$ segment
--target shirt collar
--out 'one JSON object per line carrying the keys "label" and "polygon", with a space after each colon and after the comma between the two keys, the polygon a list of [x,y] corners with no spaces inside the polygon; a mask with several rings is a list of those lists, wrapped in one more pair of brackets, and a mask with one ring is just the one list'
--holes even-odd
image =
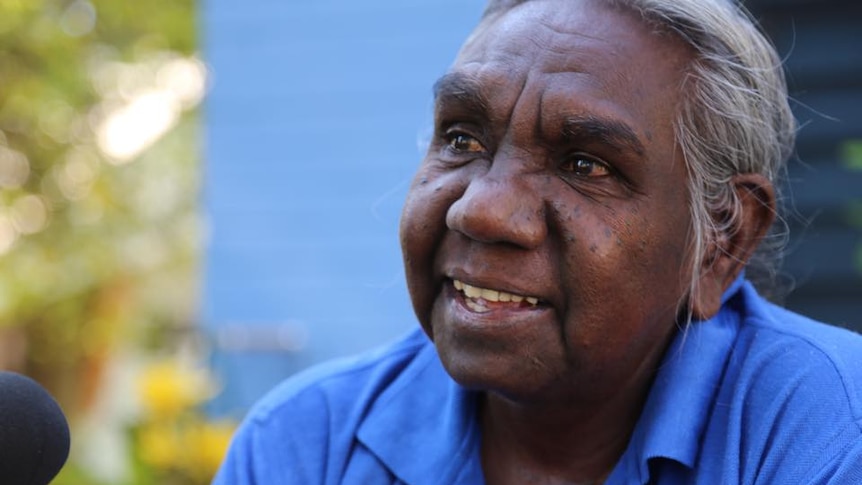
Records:
{"label": "shirt collar", "polygon": [[[358,439],[402,481],[411,485],[453,484],[465,478],[465,474],[482,473],[477,456],[479,435],[476,417],[476,395],[455,383],[444,370],[430,341],[422,349],[408,366],[379,397],[357,432]],[[416,450],[428,450],[424,454]]]}
{"label": "shirt collar", "polygon": [[704,431],[729,356],[739,329],[739,322],[729,301],[738,295],[746,285],[742,275],[722,295],[722,305],[720,311],[711,319],[693,323],[678,333],[667,350],[627,449],[607,483],[621,483],[620,477],[640,477],[640,483],[649,483],[649,461],[655,459],[667,459],[675,461],[689,468],[694,467],[698,456],[700,439]]}

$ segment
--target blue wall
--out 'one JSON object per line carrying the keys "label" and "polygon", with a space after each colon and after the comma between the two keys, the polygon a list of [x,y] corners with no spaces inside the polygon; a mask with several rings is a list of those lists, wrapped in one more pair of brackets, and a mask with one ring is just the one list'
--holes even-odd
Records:
{"label": "blue wall", "polygon": [[207,251],[203,315],[213,346],[213,363],[226,388],[214,411],[241,414],[249,403],[286,376],[316,361],[368,349],[416,326],[403,281],[397,230],[400,210],[411,176],[423,152],[421,145],[431,128],[431,85],[443,74],[482,11],[483,0],[313,0],[281,2],[269,0],[209,0],[202,5],[203,54],[211,70],[212,86],[205,109],[206,123],[205,207],[210,229]]}

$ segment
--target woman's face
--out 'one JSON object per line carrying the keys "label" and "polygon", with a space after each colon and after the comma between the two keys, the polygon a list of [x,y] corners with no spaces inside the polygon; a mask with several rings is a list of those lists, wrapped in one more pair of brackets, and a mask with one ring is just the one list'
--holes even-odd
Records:
{"label": "woman's face", "polygon": [[463,385],[498,392],[515,398],[601,400],[625,386],[647,381],[675,328],[678,307],[685,294],[690,222],[686,167],[673,133],[684,69],[691,58],[685,46],[673,37],[659,36],[635,16],[592,1],[531,1],[480,25],[450,71],[436,86],[435,135],[415,178],[402,215],[401,236],[407,280],[416,313],[448,372]]}

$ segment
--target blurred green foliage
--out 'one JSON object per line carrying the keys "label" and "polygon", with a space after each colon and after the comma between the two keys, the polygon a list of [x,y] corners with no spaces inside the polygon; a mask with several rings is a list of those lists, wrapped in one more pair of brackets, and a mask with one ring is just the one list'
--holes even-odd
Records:
{"label": "blurred green foliage", "polygon": [[[862,140],[854,139],[845,141],[842,145],[840,160],[845,168],[850,171],[858,172],[862,171]],[[858,231],[862,232],[862,191],[860,191],[858,199],[850,201],[846,209],[847,217],[850,226]],[[854,259],[855,266],[860,273],[862,273],[862,242],[859,242]]]}
{"label": "blurred green foliage", "polygon": [[842,162],[847,169],[853,171],[862,171],[862,140],[857,140],[853,139],[844,142],[841,149],[842,153],[841,158]]}
{"label": "blurred green foliage", "polygon": [[194,108],[200,99],[203,70],[196,58],[195,4],[190,0],[151,0],[136,2],[109,0],[0,0],[0,285],[0,347],[21,351],[1,353],[0,366],[33,375],[50,389],[73,420],[95,399],[105,360],[140,342],[157,350],[194,321],[199,226],[196,211],[199,164],[199,130]]}
{"label": "blurred green foliage", "polygon": [[[143,421],[135,412],[135,394],[122,387],[149,360],[176,353],[194,335],[200,228],[197,209],[200,166],[199,125],[195,109],[204,94],[205,70],[196,55],[195,3],[191,0],[0,0],[0,299],[0,367],[33,375],[57,397],[73,425],[73,453],[56,484],[163,483],[171,476],[144,462],[132,437]],[[211,426],[190,407],[188,420],[199,423],[210,449],[209,463],[193,482],[184,479],[170,483],[206,483],[230,428]],[[97,445],[107,438],[111,446]]]}

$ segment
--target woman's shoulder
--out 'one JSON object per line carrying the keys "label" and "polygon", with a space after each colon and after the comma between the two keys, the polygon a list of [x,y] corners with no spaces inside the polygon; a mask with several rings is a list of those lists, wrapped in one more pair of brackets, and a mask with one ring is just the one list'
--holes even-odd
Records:
{"label": "woman's shoulder", "polygon": [[271,391],[251,409],[233,439],[231,447],[214,483],[221,484],[282,483],[327,483],[325,477],[341,477],[350,464],[350,472],[363,478],[358,483],[390,483],[391,473],[371,454],[355,446],[357,431],[378,400],[390,393],[434,361],[434,348],[423,333],[416,331],[391,344],[355,357],[335,360],[312,367],[287,379]]}
{"label": "woman's shoulder", "polygon": [[394,342],[358,355],[334,360],[315,365],[288,378],[270,391],[251,409],[247,419],[259,421],[278,420],[281,416],[311,407],[312,414],[325,413],[345,404],[354,407],[369,404],[408,368],[419,364],[416,359],[434,347],[420,330],[414,330]]}
{"label": "woman's shoulder", "polygon": [[715,404],[714,416],[721,416],[722,429],[720,441],[740,454],[738,476],[767,483],[813,483],[845,466],[847,461],[860,463],[862,444],[862,336],[853,331],[817,321],[764,301],[758,301],[745,314],[725,371],[722,388]]}

